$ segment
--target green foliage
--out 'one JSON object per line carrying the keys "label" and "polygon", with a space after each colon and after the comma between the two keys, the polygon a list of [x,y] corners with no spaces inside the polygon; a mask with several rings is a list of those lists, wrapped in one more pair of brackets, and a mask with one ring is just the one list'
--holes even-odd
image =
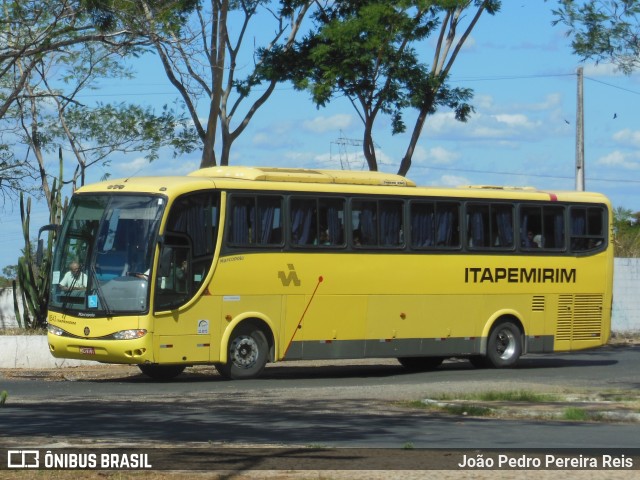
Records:
{"label": "green foliage", "polygon": [[569,407],[564,410],[562,414],[562,418],[566,420],[573,421],[583,422],[590,421],[600,421],[603,419],[603,415],[597,412],[591,412],[585,409],[577,407]]}
{"label": "green foliage", "polygon": [[150,0],[133,2],[129,0],[81,0],[81,4],[87,9],[97,27],[103,31],[111,31],[119,27],[122,16],[126,16],[133,20],[144,22],[148,14],[154,17],[155,21],[167,32],[178,34],[188,15],[200,7],[200,0]]}
{"label": "green foliage", "polygon": [[[346,96],[357,111],[364,125],[364,154],[371,170],[377,170],[373,137],[373,127],[380,114],[391,117],[392,134],[403,134],[407,129],[404,119],[405,113],[410,110],[418,111],[418,119],[414,127],[407,152],[399,173],[406,174],[410,164],[410,159],[426,117],[442,107],[453,109],[458,120],[466,121],[474,109],[469,103],[473,92],[466,88],[452,88],[447,82],[449,71],[464,41],[482,12],[496,13],[501,5],[499,1],[442,0],[438,1],[414,0],[363,0],[357,1],[337,0],[314,14],[315,29],[291,50],[258,51],[263,63],[261,72],[265,77],[291,81],[297,89],[308,89],[316,106],[323,107],[335,98]],[[477,9],[466,27],[466,32],[458,38],[456,29],[472,5]],[[435,52],[432,56],[424,52],[426,41],[431,36],[437,37]],[[426,57],[433,58],[433,65],[428,65],[420,60]]]}
{"label": "green foliage", "polygon": [[640,3],[636,1],[624,0],[598,0],[592,1],[558,0],[559,8],[552,10],[555,18],[554,24],[563,24],[569,28],[567,35],[572,37],[572,46],[574,53],[580,56],[583,60],[590,59],[597,61],[613,62],[624,72],[629,74],[638,68],[640,56],[640,24],[639,20],[640,12]]}
{"label": "green foliage", "polygon": [[3,407],[5,404],[8,397],[8,393],[6,390],[2,390],[0,393],[0,407]]}
{"label": "green foliage", "polygon": [[2,270],[2,274],[0,277],[0,288],[4,288],[11,287],[13,282],[17,277],[17,273],[18,265],[11,265],[9,266],[5,266]]}
{"label": "green foliage", "polygon": [[614,253],[616,257],[625,258],[635,258],[640,257],[640,212],[633,213],[631,210],[619,207],[614,210],[614,218],[613,222],[614,228]]}
{"label": "green foliage", "polygon": [[[49,293],[50,289],[50,279],[49,272],[52,258],[55,239],[54,233],[48,236],[46,248],[44,248],[42,260],[38,262],[35,257],[34,249],[30,240],[30,228],[31,198],[27,199],[25,207],[24,197],[21,193],[20,200],[20,207],[22,226],[25,245],[23,256],[19,259],[17,271],[17,283],[13,281],[14,309],[19,326],[26,329],[40,329],[46,326]],[[62,202],[62,181],[63,163],[62,154],[60,149],[60,177],[54,181],[51,191],[51,199],[50,222],[57,225],[61,224],[62,216],[67,207]],[[21,317],[18,307],[18,295],[22,295],[23,313]]]}
{"label": "green foliage", "polygon": [[[90,152],[90,161],[87,166],[97,162],[108,163],[108,155],[116,151],[126,153],[137,151],[146,152],[145,158],[151,161],[157,159],[159,148],[172,145],[175,155],[192,151],[197,138],[195,131],[188,124],[187,120],[165,105],[161,113],[157,114],[152,108],[123,103],[115,104],[105,104],[99,103],[94,107],[90,108],[84,105],[75,105],[67,108],[64,114],[66,125],[73,133],[74,137],[86,143]],[[57,139],[64,140],[66,133],[64,128],[52,118],[47,130]]]}

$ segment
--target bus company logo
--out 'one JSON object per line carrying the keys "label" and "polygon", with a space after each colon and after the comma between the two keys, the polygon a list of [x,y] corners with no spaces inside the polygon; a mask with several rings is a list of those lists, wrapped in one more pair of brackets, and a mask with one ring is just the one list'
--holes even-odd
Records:
{"label": "bus company logo", "polygon": [[35,468],[39,468],[40,464],[39,458],[40,454],[39,450],[8,450],[7,455],[7,468],[12,469]]}
{"label": "bus company logo", "polygon": [[278,271],[278,277],[284,287],[288,287],[292,282],[297,287],[301,285],[301,281],[299,279],[295,271],[295,268],[293,264],[288,264],[288,274],[284,271]]}
{"label": "bus company logo", "polygon": [[556,268],[465,268],[464,277],[465,283],[558,283],[576,283],[577,274],[576,269]]}

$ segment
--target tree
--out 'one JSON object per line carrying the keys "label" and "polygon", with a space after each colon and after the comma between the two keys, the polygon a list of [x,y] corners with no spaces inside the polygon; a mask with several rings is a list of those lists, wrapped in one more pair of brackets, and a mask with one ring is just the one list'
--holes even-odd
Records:
{"label": "tree", "polygon": [[[62,145],[78,163],[73,176],[64,183],[84,183],[86,169],[95,164],[108,165],[110,155],[115,152],[145,151],[149,160],[156,158],[161,147],[169,145],[180,151],[191,149],[193,132],[185,118],[166,106],[158,116],[152,109],[123,103],[84,105],[78,99],[79,95],[94,87],[101,78],[128,78],[132,74],[121,65],[123,56],[140,54],[145,43],[125,30],[99,30],[95,23],[99,20],[95,4],[90,12],[79,2],[54,0],[47,2],[28,2],[33,10],[25,10],[22,2],[3,2],[5,17],[12,20],[2,24],[2,31],[9,41],[0,51],[0,62],[4,61],[4,74],[0,79],[0,97],[4,112],[0,119],[0,150],[6,158],[6,165],[12,167],[13,183],[4,182],[14,192],[25,189],[24,182],[28,174],[39,178],[41,192],[50,204],[51,195],[46,160]],[[45,48],[34,42],[33,37],[55,47]]]}
{"label": "tree", "polygon": [[[79,0],[25,0],[21,1],[9,0],[0,0],[0,78],[2,82],[0,96],[0,119],[4,117],[8,110],[22,92],[33,70],[44,55],[77,45],[93,42],[100,42],[106,45],[135,46],[137,42],[128,36],[126,31],[98,31]],[[11,82],[5,82],[7,74],[13,78]]]}
{"label": "tree", "polygon": [[632,212],[631,210],[621,207],[617,207],[614,211],[614,218],[613,222],[614,228],[614,242],[615,256],[627,258],[636,257],[640,257],[640,212]]}
{"label": "tree", "polygon": [[[277,79],[266,79],[257,74],[263,58],[254,55],[255,45],[246,43],[252,27],[256,27],[259,21],[262,32],[270,30],[264,24],[270,19],[272,32],[259,51],[269,52],[276,48],[286,51],[292,46],[307,12],[315,2],[311,0],[220,0],[175,2],[189,5],[191,15],[183,21],[168,21],[163,8],[168,2],[145,0],[134,2],[123,0],[97,0],[103,10],[109,10],[111,20],[149,42],[162,64],[168,79],[178,92],[188,111],[203,150],[201,166],[228,165],[232,145],[243,132],[261,106],[267,101],[277,84]],[[208,113],[204,118],[197,112],[205,106]],[[216,149],[217,140],[221,140],[221,145]]]}
{"label": "tree", "polygon": [[578,55],[584,60],[591,59],[597,62],[604,61],[615,63],[623,72],[629,74],[640,66],[640,3],[632,0],[599,0],[591,1],[559,0],[559,8],[552,10],[556,19],[553,24],[563,24],[569,28],[567,35],[572,37],[572,46],[574,53]]}
{"label": "tree", "polygon": [[[416,146],[428,116],[441,107],[453,108],[457,120],[465,121],[474,109],[468,102],[473,95],[470,89],[449,87],[447,80],[459,52],[484,11],[493,15],[499,10],[500,2],[485,0],[398,0],[390,1],[368,0],[352,1],[338,0],[314,13],[315,29],[289,52],[278,50],[269,55],[262,72],[266,77],[292,81],[297,89],[309,89],[317,106],[324,106],[337,96],[346,96],[357,112],[363,124],[363,151],[370,170],[378,170],[373,131],[380,114],[389,115],[392,120],[392,134],[399,134],[408,131],[403,118],[407,110],[414,110],[417,115],[398,173],[404,176],[408,172]],[[420,60],[426,56],[426,40],[437,33],[436,45],[430,66]],[[472,14],[467,22],[466,13]]]}

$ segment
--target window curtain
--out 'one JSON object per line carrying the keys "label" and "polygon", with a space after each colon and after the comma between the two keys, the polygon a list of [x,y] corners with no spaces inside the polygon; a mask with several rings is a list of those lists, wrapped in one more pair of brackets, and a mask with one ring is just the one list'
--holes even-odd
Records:
{"label": "window curtain", "polygon": [[420,209],[412,213],[411,224],[411,239],[413,247],[428,247],[433,246],[433,227],[434,217],[432,209],[426,210]]}
{"label": "window curtain", "polygon": [[339,213],[342,209],[338,207],[334,206],[330,206],[327,210],[327,227],[329,238],[330,245],[338,245],[342,243],[342,231],[340,222]]}
{"label": "window curtain", "polygon": [[513,220],[512,213],[510,209],[499,209],[496,213],[496,221],[498,232],[499,245],[504,247],[508,247],[513,245],[513,226],[512,222]]}
{"label": "window curtain", "polygon": [[451,243],[453,231],[453,227],[454,215],[452,210],[448,209],[444,209],[436,212],[435,218],[436,236],[436,246],[451,246]]}
{"label": "window curtain", "polygon": [[562,211],[559,211],[554,214],[554,248],[562,248],[564,245],[564,216]]}
{"label": "window curtain", "polygon": [[380,214],[380,230],[382,238],[382,244],[386,246],[397,246],[400,242],[401,218],[401,212],[398,207],[381,205]]}
{"label": "window curtain", "polygon": [[373,245],[377,244],[377,236],[374,211],[372,207],[364,207],[360,215],[360,226],[361,240],[363,245]]}
{"label": "window curtain", "polygon": [[302,202],[292,208],[292,243],[298,245],[310,244],[311,228],[313,217],[313,205],[307,202],[303,203]]}
{"label": "window curtain", "polygon": [[484,239],[484,224],[482,212],[477,210],[472,212],[470,221],[471,223],[470,227],[472,243],[472,247],[482,247],[486,246]]}
{"label": "window curtain", "polygon": [[272,229],[275,213],[276,205],[265,205],[260,207],[261,217],[261,230],[259,239],[259,243],[264,245],[270,243],[270,240]]}
{"label": "window curtain", "polygon": [[249,227],[247,221],[248,207],[246,204],[236,203],[233,208],[232,217],[233,225],[231,242],[235,244],[245,244],[249,243]]}

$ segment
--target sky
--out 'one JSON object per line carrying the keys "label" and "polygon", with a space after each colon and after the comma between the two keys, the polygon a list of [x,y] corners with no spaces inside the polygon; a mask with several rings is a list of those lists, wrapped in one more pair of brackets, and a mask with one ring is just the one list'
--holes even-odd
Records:
{"label": "sky", "polygon": [[[584,67],[584,111],[585,189],[605,193],[615,206],[640,212],[640,118],[636,112],[640,103],[640,72],[626,77],[611,65],[583,62],[572,53],[563,26],[552,26],[554,0],[505,0],[498,15],[481,18],[455,63],[450,79],[452,85],[474,89],[474,112],[467,123],[456,122],[451,111],[441,110],[427,120],[413,159],[413,165],[407,176],[420,185],[496,185],[531,186],[547,190],[575,190],[577,67]],[[337,98],[325,108],[315,108],[307,92],[297,92],[289,84],[281,84],[232,147],[231,163],[235,165],[346,169],[366,169],[361,152],[362,125],[351,104],[344,98]],[[130,64],[137,76],[124,82],[107,81],[85,101],[133,101],[157,107],[175,100],[178,96],[166,79],[158,60],[153,57],[144,57]],[[95,168],[89,172],[89,182],[96,181],[107,172],[114,178],[134,176],[186,174],[198,168],[201,153],[195,152],[176,159],[169,153],[149,164],[142,156],[114,156],[108,169]],[[17,206],[6,205],[0,223],[0,267],[16,264],[24,243]],[[390,119],[381,119],[374,135],[381,170],[395,173],[409,141],[409,133],[392,137]],[[32,238],[40,226],[49,222],[46,207],[34,199],[31,224]],[[48,162],[56,172],[57,156]],[[424,50],[432,56],[432,42]]]}

